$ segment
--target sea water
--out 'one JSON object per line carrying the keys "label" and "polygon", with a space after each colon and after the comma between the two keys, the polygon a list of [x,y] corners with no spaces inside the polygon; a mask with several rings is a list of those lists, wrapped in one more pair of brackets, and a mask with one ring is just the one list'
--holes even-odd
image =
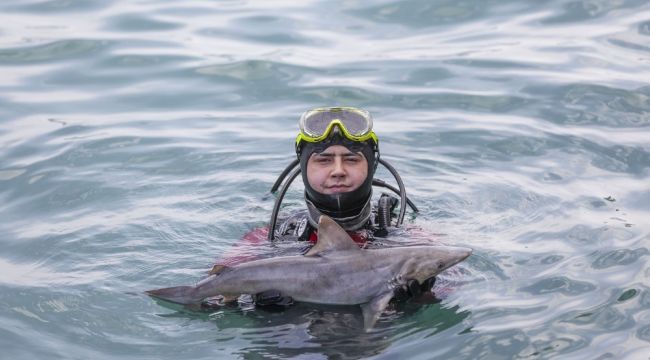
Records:
{"label": "sea water", "polygon": [[[357,359],[650,359],[650,4],[643,0],[448,1],[442,0],[315,1],[13,0],[0,4],[0,357],[8,359]],[[397,169],[420,213],[407,212],[407,227],[436,242],[472,247],[475,253],[452,272],[441,275],[434,291],[442,295],[440,303],[392,305],[370,333],[361,332],[358,307],[335,307],[301,303],[278,313],[241,303],[207,311],[194,311],[157,302],[141,294],[146,289],[194,283],[233,249],[252,256],[299,253],[300,243],[241,245],[240,240],[247,232],[267,225],[275,197],[267,193],[280,172],[295,158],[293,145],[301,112],[315,106],[344,105],[363,107],[373,113],[382,157]],[[286,196],[283,214],[303,207],[301,181],[296,181]],[[408,231],[385,241],[409,244]],[[389,173],[380,167],[377,177],[394,183]]]}

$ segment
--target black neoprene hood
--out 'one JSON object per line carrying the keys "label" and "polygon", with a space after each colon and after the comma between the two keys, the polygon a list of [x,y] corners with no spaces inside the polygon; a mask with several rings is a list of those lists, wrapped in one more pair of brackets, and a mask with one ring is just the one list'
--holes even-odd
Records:
{"label": "black neoprene hood", "polygon": [[[333,132],[328,138],[323,141],[316,143],[304,143],[301,147],[297,149],[303,182],[305,187],[305,198],[312,203],[318,210],[324,214],[334,218],[345,218],[354,216],[360,213],[372,195],[372,182],[378,162],[379,154],[378,146],[371,140],[364,142],[356,142],[348,139],[342,136],[337,132]],[[329,146],[340,145],[344,146],[352,152],[363,154],[367,161],[368,165],[367,177],[359,188],[349,192],[334,194],[323,194],[318,192],[310,186],[307,176],[307,163],[312,154],[324,152]]]}

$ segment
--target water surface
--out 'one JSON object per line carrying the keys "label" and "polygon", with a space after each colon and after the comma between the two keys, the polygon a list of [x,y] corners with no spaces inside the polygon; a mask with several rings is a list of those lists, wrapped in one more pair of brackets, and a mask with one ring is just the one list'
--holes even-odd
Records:
{"label": "water surface", "polygon": [[[650,353],[650,30],[650,7],[646,1],[438,1],[410,0],[332,3],[327,1],[138,1],[22,0],[0,4],[0,300],[0,346],[10,359],[274,358],[553,359],[646,359]],[[409,217],[409,226],[424,229],[435,241],[472,247],[475,253],[455,273],[442,276],[435,290],[445,294],[440,304],[398,304],[381,318],[375,332],[359,332],[360,312],[355,308],[298,304],[279,314],[242,305],[202,313],[164,306],[140,294],[141,290],[197,281],[250,230],[267,224],[274,198],[266,196],[278,173],[294,158],[293,145],[300,112],[319,105],[360,105],[373,113],[383,157],[399,170],[421,214]],[[297,251],[299,246],[262,244],[241,251],[264,255]],[[295,184],[287,196],[287,210],[301,208],[301,187]],[[391,180],[385,170],[378,177]]]}

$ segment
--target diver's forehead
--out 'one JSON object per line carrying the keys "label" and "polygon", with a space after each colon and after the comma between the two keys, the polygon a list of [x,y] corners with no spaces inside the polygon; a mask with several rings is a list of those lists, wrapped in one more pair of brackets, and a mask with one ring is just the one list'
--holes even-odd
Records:
{"label": "diver's forehead", "polygon": [[316,152],[311,155],[313,156],[317,155],[324,156],[363,156],[362,152],[354,152],[342,145],[332,145],[327,148],[321,152]]}

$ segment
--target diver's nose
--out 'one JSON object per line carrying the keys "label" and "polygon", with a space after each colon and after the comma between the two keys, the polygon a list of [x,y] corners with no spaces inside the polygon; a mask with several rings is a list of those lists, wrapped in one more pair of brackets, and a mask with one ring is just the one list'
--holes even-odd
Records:
{"label": "diver's nose", "polygon": [[342,157],[340,156],[335,156],[334,158],[333,167],[331,175],[334,177],[342,177],[346,174],[344,166]]}

